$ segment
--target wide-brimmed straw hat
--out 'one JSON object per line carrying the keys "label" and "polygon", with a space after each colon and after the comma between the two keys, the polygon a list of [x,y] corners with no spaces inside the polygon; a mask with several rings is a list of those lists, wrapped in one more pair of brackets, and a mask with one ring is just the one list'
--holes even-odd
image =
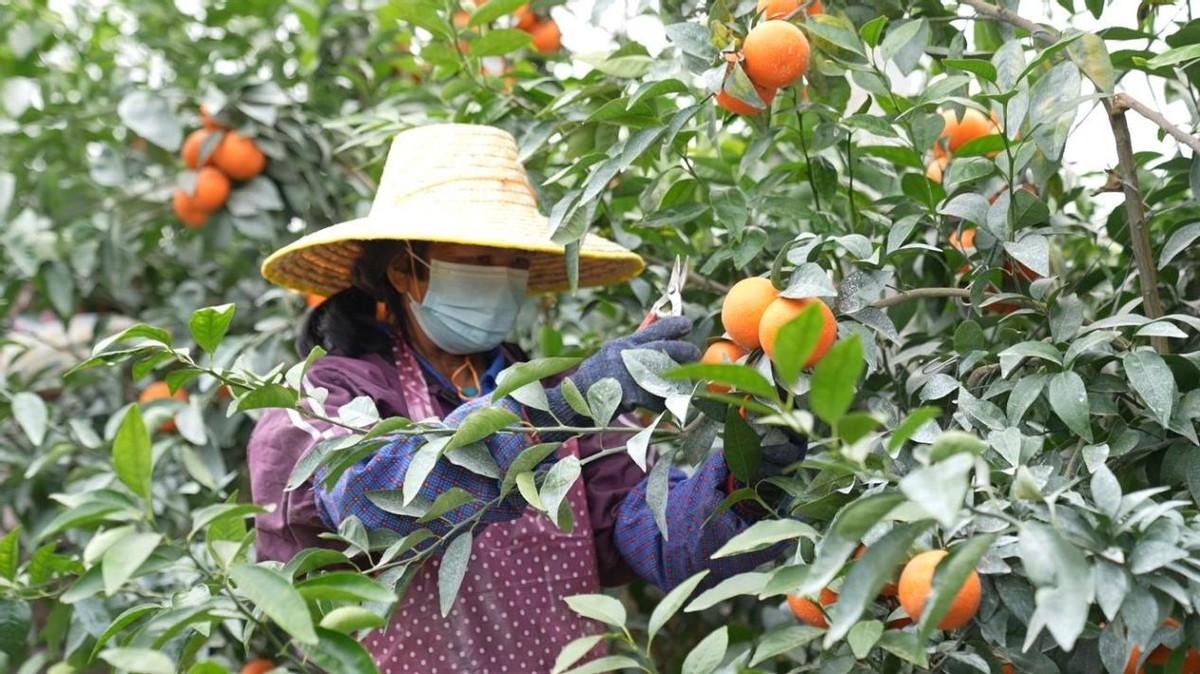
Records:
{"label": "wide-brimmed straw hat", "polygon": [[[488,125],[438,124],[406,130],[394,137],[377,192],[367,216],[328,227],[303,237],[273,253],[263,262],[262,273],[269,281],[288,288],[328,296],[351,286],[351,272],[366,243],[373,241],[414,241],[460,243],[523,251],[530,254],[529,292],[546,292],[568,288],[564,247],[550,240],[549,220],[539,212],[526,172],[519,161],[516,141],[510,133]],[[589,233],[579,248],[579,286],[588,287],[617,283],[638,275],[645,266],[640,256],[611,241]]]}

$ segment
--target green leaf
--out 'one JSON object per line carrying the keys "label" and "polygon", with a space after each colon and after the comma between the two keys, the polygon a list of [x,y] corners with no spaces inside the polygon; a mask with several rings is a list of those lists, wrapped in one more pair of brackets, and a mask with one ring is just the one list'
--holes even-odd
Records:
{"label": "green leaf", "polygon": [[811,381],[811,389],[809,395],[812,411],[823,420],[833,425],[848,411],[853,401],[857,387],[857,381],[865,366],[860,335],[855,334],[847,339],[837,342],[816,366]]}
{"label": "green leaf", "polygon": [[669,592],[656,605],[649,619],[647,628],[648,634],[648,642],[652,643],[655,636],[661,629],[684,605],[698,586],[708,574],[709,570],[702,570],[678,585]]}
{"label": "green leaf", "polygon": [[237,410],[243,412],[257,409],[276,408],[294,408],[299,398],[297,392],[279,384],[273,383],[267,383],[253,390],[238,399]]}
{"label": "green leaf", "polygon": [[18,525],[8,532],[0,541],[0,578],[11,580],[15,578],[20,559],[19,535],[22,528]]}
{"label": "green leaf", "polygon": [[582,594],[564,597],[563,600],[573,612],[583,617],[598,621],[619,628],[624,628],[627,617],[624,605],[616,598],[603,594]]}
{"label": "green leaf", "polygon": [[884,631],[884,624],[878,620],[867,620],[855,624],[846,637],[854,656],[859,659],[866,658],[882,636]]}
{"label": "green leaf", "polygon": [[306,656],[323,671],[329,674],[378,674],[378,670],[370,655],[358,641],[337,631],[323,628],[316,628],[313,643],[300,647]]}
{"label": "green leaf", "polygon": [[333,609],[321,619],[319,627],[344,634],[349,634],[364,629],[386,627],[387,621],[383,616],[360,606],[343,606]]}
{"label": "green leaf", "polygon": [[908,559],[908,551],[915,541],[933,525],[928,519],[897,526],[867,548],[862,557],[853,564],[843,583],[836,602],[828,610],[830,626],[824,640],[824,648],[829,649],[851,631],[869,605],[875,601],[884,585],[893,580],[897,569]]}
{"label": "green leaf", "polygon": [[924,603],[917,628],[919,641],[925,642],[943,619],[965,583],[978,566],[979,561],[995,540],[997,534],[985,534],[973,537],[965,542],[952,548],[947,556],[938,562],[932,583],[932,589]]}
{"label": "green leaf", "polygon": [[1073,650],[1077,639],[1087,624],[1089,610],[1094,594],[1092,568],[1081,551],[1065,539],[1049,525],[1027,521],[1021,525],[1019,545],[1020,557],[1030,583],[1036,588],[1036,609],[1028,620],[1024,650],[1035,641],[1044,627],[1048,628],[1052,636],[1065,651]]}
{"label": "green leaf", "polygon": [[622,392],[620,384],[615,378],[605,377],[591,385],[586,393],[588,405],[593,412],[592,418],[597,426],[608,426],[622,401]]}
{"label": "green leaf", "polygon": [[887,446],[889,450],[895,450],[901,446],[922,426],[929,421],[936,418],[941,412],[940,407],[924,406],[913,411],[896,427],[888,441]]}
{"label": "green leaf", "polygon": [[1156,352],[1146,349],[1140,349],[1126,354],[1123,360],[1124,367],[1129,383],[1146,404],[1158,422],[1165,427],[1169,425],[1173,411],[1174,402],[1177,395],[1177,388],[1174,375],[1164,359]]}
{"label": "green leaf", "polygon": [[96,643],[91,652],[91,659],[95,658],[99,652],[113,637],[122,632],[125,628],[149,614],[162,610],[162,607],[156,604],[139,604],[122,611],[103,632],[96,639]]}
{"label": "green leaf", "polygon": [[252,565],[240,565],[232,568],[229,575],[237,587],[237,591],[301,644],[318,645],[318,637],[313,625],[311,616],[303,598],[293,586],[290,580],[276,571],[265,567]]}
{"label": "green leaf", "polygon": [[724,659],[728,647],[729,639],[727,626],[722,626],[708,635],[688,653],[682,665],[681,674],[712,674]]}
{"label": "green leaf", "polygon": [[497,387],[492,394],[493,403],[512,392],[528,384],[550,377],[577,366],[583,359],[574,357],[554,357],[537,359],[512,365],[501,372],[497,378]]}
{"label": "green leaf", "polygon": [[968,475],[975,462],[974,454],[967,453],[959,453],[930,466],[912,471],[900,481],[899,486],[903,493],[920,506],[926,512],[948,528],[952,527],[959,518],[969,486]]}
{"label": "green leaf", "polygon": [[463,580],[466,574],[473,544],[473,536],[469,530],[451,540],[443,554],[438,571],[438,587],[440,612],[443,619],[449,614],[454,604]]}
{"label": "green leaf", "polygon": [[214,354],[228,330],[233,318],[236,308],[232,303],[217,306],[202,308],[193,313],[189,322],[189,328],[196,343],[209,354]]}
{"label": "green leaf", "polygon": [[1049,380],[1048,395],[1052,410],[1067,426],[1072,431],[1090,443],[1093,439],[1089,416],[1089,403],[1085,385],[1081,377],[1073,371],[1065,371],[1055,375]]}
{"label": "green leaf", "polygon": [[820,341],[824,331],[825,315],[817,301],[809,303],[796,317],[783,325],[777,333],[775,345],[775,367],[781,382],[786,387],[793,386]]}
{"label": "green leaf", "polygon": [[888,16],[880,15],[861,25],[859,33],[863,40],[868,46],[873,47],[878,46],[880,37],[888,21]]}
{"label": "green leaf", "polygon": [[142,418],[139,406],[135,404],[129,407],[118,429],[113,442],[112,457],[115,474],[133,493],[149,501],[151,491],[152,458],[151,453],[150,438]]}
{"label": "green leaf", "polygon": [[997,71],[996,67],[993,63],[979,59],[952,59],[948,58],[941,61],[943,65],[947,67],[970,72],[987,81],[994,83],[997,78]]}
{"label": "green leaf", "polygon": [[1089,32],[1084,34],[1068,47],[1068,54],[1078,67],[1082,73],[1094,83],[1098,91],[1112,95],[1116,80],[1112,60],[1107,50],[1104,40],[1094,33]]}
{"label": "green leaf", "polygon": [[577,662],[606,637],[602,634],[595,634],[577,638],[568,643],[559,651],[550,674],[559,674]]}
{"label": "green leaf", "polygon": [[1189,61],[1200,59],[1200,44],[1189,44],[1171,49],[1148,60],[1146,64],[1149,68],[1156,69],[1171,66]]}
{"label": "green leaf", "polygon": [[626,442],[626,452],[643,471],[646,471],[646,466],[648,449],[654,433],[665,414],[661,413],[656,416],[652,422],[634,435]]}
{"label": "green leaf", "polygon": [[532,40],[531,34],[515,29],[496,29],[488,32],[478,39],[470,42],[470,52],[473,57],[500,56],[531,46]]}
{"label": "green leaf", "polygon": [[752,367],[746,365],[734,363],[707,364],[701,363],[689,363],[662,373],[663,377],[676,380],[694,380],[707,381],[730,386],[742,392],[778,401],[777,390],[765,377]]}
{"label": "green leaf", "polygon": [[48,426],[48,412],[44,401],[36,394],[22,391],[14,395],[11,400],[12,415],[26,436],[35,448],[40,447],[45,438]]}
{"label": "green leaf", "polygon": [[124,95],[117,108],[117,112],[123,124],[139,136],[169,152],[174,152],[179,149],[183,138],[182,128],[178,119],[174,116],[166,99],[158,94],[147,91],[136,90]]}
{"label": "green leaf", "polygon": [[111,648],[100,652],[99,657],[115,668],[137,674],[175,674],[177,670],[174,661],[164,653],[155,650],[136,648]]}
{"label": "green leaf", "polygon": [[497,407],[489,407],[476,410],[467,416],[461,423],[445,447],[444,451],[448,451],[483,440],[497,431],[520,423],[521,419],[514,413],[505,409]]}
{"label": "green leaf", "polygon": [[818,545],[812,564],[805,568],[805,575],[795,587],[776,588],[773,583],[771,591],[788,592],[812,597],[828,585],[841,570],[868,531],[905,500],[903,495],[897,492],[888,492],[863,496],[841,508]]}
{"label": "green leaf", "polygon": [[578,457],[574,455],[569,455],[555,463],[547,473],[543,481],[539,496],[543,509],[552,515],[557,514],[569,491],[581,474],[581,464]]}
{"label": "green leaf", "polygon": [[975,435],[960,431],[950,430],[942,433],[936,438],[930,449],[929,460],[933,464],[942,461],[956,454],[964,453],[973,456],[977,456],[983,453],[988,446]]}
{"label": "green leaf", "polygon": [[468,27],[475,28],[492,22],[501,17],[512,14],[529,0],[490,0],[477,8],[470,18]]}
{"label": "green leaf", "polygon": [[640,667],[638,662],[629,657],[620,655],[612,655],[602,657],[584,664],[579,667],[563,673],[564,674],[599,674],[605,672],[610,672],[620,670],[626,670]]}
{"label": "green leaf", "polygon": [[188,535],[189,539],[193,538],[199,531],[215,521],[231,518],[243,518],[266,512],[271,512],[274,508],[268,508],[252,503],[219,503],[200,508],[192,512],[192,528]]}
{"label": "green leaf", "polygon": [[739,413],[726,413],[723,437],[725,462],[737,480],[746,485],[751,485],[758,471],[761,460],[761,440],[754,430]]}
{"label": "green leaf", "polygon": [[389,603],[394,600],[394,595],[389,589],[362,573],[349,571],[335,571],[313,577],[297,584],[295,588],[306,601],[322,600],[356,602],[368,602]]}
{"label": "green leaf", "polygon": [[770,631],[760,638],[749,666],[753,667],[767,660],[802,647],[824,634],[824,629],[807,625],[787,625]]}
{"label": "green leaf", "polygon": [[781,541],[802,537],[817,540],[819,536],[817,531],[810,525],[791,519],[766,519],[755,523],[732,538],[710,556],[715,559],[761,550],[772,546]]}
{"label": "green leaf", "polygon": [[427,523],[467,504],[472,503],[475,499],[473,495],[460,487],[452,487],[437,496],[427,512],[418,519],[418,523]]}
{"label": "green leaf", "polygon": [[163,538],[161,534],[153,533],[137,533],[122,538],[105,552],[102,559],[102,573],[105,595],[112,597],[121,587],[135,573],[157,548]]}

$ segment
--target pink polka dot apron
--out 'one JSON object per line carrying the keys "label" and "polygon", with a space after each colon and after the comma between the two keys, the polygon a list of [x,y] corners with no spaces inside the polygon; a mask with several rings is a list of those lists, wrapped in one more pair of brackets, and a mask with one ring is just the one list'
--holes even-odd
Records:
{"label": "pink polka dot apron", "polygon": [[[427,562],[412,583],[387,628],[369,635],[364,641],[382,674],[504,673],[533,674],[549,672],[560,649],[572,639],[602,631],[596,623],[578,617],[561,599],[569,595],[598,592],[599,584],[594,544],[582,482],[578,480],[568,493],[576,528],[570,535],[559,530],[546,517],[529,509],[518,519],[477,530],[465,579],[450,614],[442,619],[438,606],[437,575],[440,558]],[[398,341],[394,354],[410,418],[421,420],[437,415],[422,371],[408,346]],[[573,441],[559,449],[560,456],[579,453]]]}

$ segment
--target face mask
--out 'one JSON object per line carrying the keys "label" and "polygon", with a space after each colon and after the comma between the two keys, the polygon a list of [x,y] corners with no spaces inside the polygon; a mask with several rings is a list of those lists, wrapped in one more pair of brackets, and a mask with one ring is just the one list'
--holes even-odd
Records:
{"label": "face mask", "polygon": [[528,271],[504,267],[468,265],[434,260],[430,264],[429,284],[423,300],[419,303],[410,298],[409,303],[418,324],[428,337],[442,350],[455,355],[464,355],[489,351],[497,347],[512,330],[525,295],[528,281]]}

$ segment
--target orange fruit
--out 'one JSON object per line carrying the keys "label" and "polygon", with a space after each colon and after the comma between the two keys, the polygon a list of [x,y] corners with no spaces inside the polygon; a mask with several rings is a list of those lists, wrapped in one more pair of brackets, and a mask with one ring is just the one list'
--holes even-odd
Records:
{"label": "orange fruit", "polygon": [[[157,381],[148,385],[139,396],[138,400],[139,404],[146,405],[158,401],[172,399],[181,402],[185,402],[189,399],[186,390],[180,389],[172,394],[168,385],[165,381]],[[164,432],[173,432],[177,430],[174,420],[168,419],[158,429]]]}
{"label": "orange fruit", "polygon": [[527,3],[518,8],[513,15],[515,19],[515,28],[531,33],[538,22],[538,18]]}
{"label": "orange fruit", "polygon": [[241,674],[263,674],[276,668],[276,664],[271,660],[263,658],[259,658],[249,662],[241,669]]}
{"label": "orange fruit", "polygon": [[778,297],[778,292],[769,279],[761,277],[751,277],[738,282],[731,287],[723,301],[721,315],[722,324],[733,341],[748,351],[760,348],[759,327],[764,311]]}
{"label": "orange fruit", "polygon": [[722,108],[735,114],[746,116],[755,115],[770,107],[776,95],[775,89],[760,86],[752,83],[755,91],[761,101],[767,105],[763,108],[759,108],[728,93],[723,89],[718,92],[715,98],[716,103]]}
{"label": "orange fruit", "polygon": [[215,130],[227,128],[212,117],[207,106],[204,104],[199,105],[199,114],[201,122],[204,128],[210,130]]}
{"label": "orange fruit", "polygon": [[975,228],[967,228],[962,230],[961,234],[957,231],[952,232],[948,238],[948,242],[952,248],[961,252],[966,253],[974,250],[976,230]]}
{"label": "orange fruit", "polygon": [[196,205],[193,198],[182,190],[177,189],[173,195],[173,208],[176,215],[184,224],[193,229],[198,229],[204,226],[210,213]]}
{"label": "orange fruit", "polygon": [[546,55],[557,52],[561,46],[561,33],[559,28],[552,18],[536,23],[530,31],[533,39],[532,42],[534,49],[541,54]]}
{"label": "orange fruit", "polygon": [[989,119],[976,109],[966,108],[961,120],[957,119],[954,110],[944,110],[942,114],[944,121],[944,127],[939,137],[939,143],[935,144],[934,153],[937,157],[941,151],[939,147],[943,138],[946,142],[949,151],[953,152],[966,143],[981,137],[999,133],[999,127],[994,121]]}
{"label": "orange fruit", "polygon": [[[945,550],[933,550],[917,555],[906,564],[899,580],[899,600],[906,612],[915,620],[919,619],[922,609],[931,590],[933,577],[937,566],[949,553]],[[939,629],[948,630],[958,629],[969,623],[979,609],[981,594],[981,583],[977,573],[973,570],[952,601],[949,610],[938,625]]]}
{"label": "orange fruit", "polygon": [[314,308],[323,303],[326,299],[326,297],[315,293],[305,293],[305,299],[306,305],[310,308]]}
{"label": "orange fruit", "polygon": [[227,133],[212,155],[211,162],[227,176],[236,180],[243,181],[249,180],[261,173],[266,164],[266,158],[253,139],[232,131]]}
{"label": "orange fruit", "polygon": [[773,301],[763,313],[759,327],[759,338],[763,349],[769,358],[774,359],[775,341],[779,331],[784,325],[794,319],[811,303],[816,302],[824,319],[820,339],[805,363],[805,367],[812,367],[823,358],[836,339],[837,333],[837,322],[831,310],[825,302],[815,298],[804,298],[796,299],[780,297]]}
{"label": "orange fruit", "polygon": [[1001,674],[1014,674],[1015,670],[1013,665],[1009,663],[1005,663],[1001,665]]}
{"label": "orange fruit", "polygon": [[465,28],[470,20],[470,13],[461,10],[454,13],[453,17],[453,23],[456,28]]}
{"label": "orange fruit", "polygon": [[[193,169],[197,168],[201,149],[204,142],[211,134],[211,130],[203,128],[190,133],[185,140],[182,146],[181,157],[187,167]],[[210,154],[205,164],[211,163],[214,152]]]}
{"label": "orange fruit", "polygon": [[[733,342],[724,340],[718,340],[709,345],[702,357],[700,362],[706,364],[736,363],[741,358],[745,356],[747,351]],[[731,390],[729,386],[723,384],[711,383],[706,387],[709,392],[727,393]]]}
{"label": "orange fruit", "polygon": [[[1193,648],[1189,648],[1181,668],[1182,674],[1200,674],[1200,652]],[[1151,653],[1147,659],[1147,664],[1159,666],[1166,665],[1172,656],[1172,652],[1166,645],[1159,645]],[[1125,674],[1145,674],[1145,668],[1137,668],[1136,664],[1141,655],[1141,651],[1138,646],[1134,646],[1125,669]],[[1163,625],[1176,629],[1182,628],[1181,623],[1176,619],[1169,617],[1163,621]]]}
{"label": "orange fruit", "polygon": [[836,602],[838,595],[828,588],[823,588],[820,593],[819,598],[820,606],[809,599],[793,595],[787,596],[787,602],[794,615],[805,624],[822,628],[828,628],[829,626],[821,607],[831,605]]}
{"label": "orange fruit", "polygon": [[[889,597],[894,597],[897,593],[897,585],[893,582],[887,582],[881,589],[880,596]],[[853,554],[854,560],[859,560],[865,553],[867,549],[865,545],[860,544]],[[910,621],[904,623],[905,625],[911,623],[911,619]],[[893,622],[898,623],[902,621],[898,620]],[[889,622],[889,628],[891,625]]]}
{"label": "orange fruit", "polygon": [[744,67],[748,76],[756,85],[769,88],[777,88],[789,86],[801,78],[807,70],[810,54],[808,39],[795,25],[783,20],[769,20],[755,26],[748,34],[743,43]]}
{"label": "orange fruit", "polygon": [[[759,0],[755,11],[767,19],[787,19],[799,10],[803,0]],[[808,3],[804,13],[808,16],[823,14],[824,10],[821,0],[813,0]]]}
{"label": "orange fruit", "polygon": [[941,183],[943,179],[943,175],[950,162],[950,157],[943,155],[941,156],[935,156],[926,166],[925,174],[932,182]]}
{"label": "orange fruit", "polygon": [[227,177],[217,169],[210,167],[202,167],[197,173],[196,177],[195,190],[192,202],[197,208],[209,212],[219,209],[226,203],[230,192],[230,183]]}

